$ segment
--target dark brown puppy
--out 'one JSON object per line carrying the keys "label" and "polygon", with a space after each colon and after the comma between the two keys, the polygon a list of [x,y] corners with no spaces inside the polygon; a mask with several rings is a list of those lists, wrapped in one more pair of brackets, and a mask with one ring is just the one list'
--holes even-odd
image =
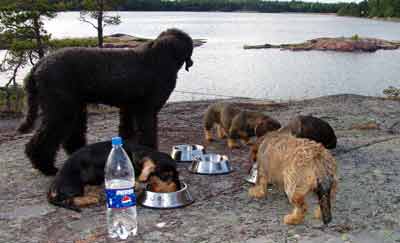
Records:
{"label": "dark brown puppy", "polygon": [[[280,133],[290,133],[296,137],[301,138],[306,138],[322,144],[326,149],[332,149],[336,147],[337,142],[337,138],[333,129],[327,122],[319,118],[311,116],[298,116],[289,121],[289,122],[286,126],[280,129]],[[255,161],[259,145],[263,139],[259,138],[254,144],[251,149],[250,156],[250,161]]]}
{"label": "dark brown puppy", "polygon": [[67,48],[54,52],[43,58],[33,67],[24,80],[27,97],[28,111],[24,121],[17,130],[22,133],[30,132],[41,109],[42,118],[40,126],[25,147],[25,153],[34,167],[46,175],[56,175],[57,169],[54,165],[54,159],[61,144],[67,153],[71,154],[86,144],[87,116],[87,104],[103,104],[118,107],[120,111],[119,133],[123,139],[135,139],[136,143],[157,149],[157,117],[159,112],[168,99],[175,86],[179,69],[184,65],[187,71],[192,65],[193,41],[189,35],[179,29],[168,29],[160,34],[155,40],[146,42],[134,48],[113,49],[109,48]]}
{"label": "dark brown puppy", "polygon": [[211,129],[216,125],[217,136],[222,139],[228,137],[228,148],[236,148],[240,145],[235,141],[240,138],[244,143],[249,144],[250,137],[257,136],[261,136],[270,131],[276,130],[281,127],[280,123],[274,119],[267,116],[260,112],[248,111],[241,110],[233,104],[227,103],[217,103],[209,106],[205,112],[203,126],[204,127],[205,139],[209,142],[213,140]]}
{"label": "dark brown puppy", "polygon": [[228,134],[228,146],[231,148],[239,147],[235,140],[239,139],[242,140],[244,144],[251,145],[250,138],[255,136],[259,137],[269,132],[280,129],[281,125],[278,121],[260,112],[250,111],[240,111],[233,119]]}
{"label": "dark brown puppy", "polygon": [[[98,195],[84,195],[84,189],[85,185],[101,185],[104,181],[104,169],[108,155],[111,149],[111,141],[92,144],[82,148],[73,154],[64,164],[51,185],[48,194],[48,201],[53,204],[59,206],[77,211],[80,211],[80,207],[89,205],[98,202]],[[153,149],[127,142],[123,147],[132,161],[135,171],[135,177],[138,182],[148,182],[151,190],[155,192],[172,192],[180,189],[179,175],[176,169],[176,162],[167,154],[158,152]]]}

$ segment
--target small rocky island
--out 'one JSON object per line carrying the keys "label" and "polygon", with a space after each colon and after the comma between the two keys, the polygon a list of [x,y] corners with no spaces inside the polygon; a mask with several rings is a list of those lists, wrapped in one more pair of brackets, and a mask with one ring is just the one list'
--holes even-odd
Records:
{"label": "small rocky island", "polygon": [[356,35],[352,37],[326,38],[320,38],[312,39],[302,43],[272,45],[274,44],[254,45],[245,45],[243,49],[256,49],[275,48],[279,48],[283,50],[302,51],[316,50],[327,51],[350,52],[374,52],[381,49],[386,50],[392,50],[400,48],[400,41],[389,41],[381,39],[371,38],[361,38]]}

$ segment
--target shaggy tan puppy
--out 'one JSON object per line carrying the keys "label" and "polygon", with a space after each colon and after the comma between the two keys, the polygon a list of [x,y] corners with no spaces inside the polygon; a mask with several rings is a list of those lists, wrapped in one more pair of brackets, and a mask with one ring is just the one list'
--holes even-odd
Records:
{"label": "shaggy tan puppy", "polygon": [[258,175],[256,185],[249,189],[249,197],[262,198],[266,197],[268,183],[276,184],[285,191],[290,202],[294,208],[292,212],[284,217],[284,224],[299,224],[303,222],[307,207],[305,200],[306,196],[310,193],[314,193],[318,196],[319,204],[314,213],[316,218],[321,218],[321,213],[324,224],[328,224],[331,220],[331,202],[334,203],[337,188],[336,161],[329,151],[320,144],[310,140],[297,138],[288,133],[276,132],[271,132],[265,136],[259,147],[257,155],[258,169]]}
{"label": "shaggy tan puppy", "polygon": [[223,139],[227,137],[228,147],[232,149],[240,147],[236,140],[240,139],[244,143],[251,146],[250,138],[255,136],[259,137],[270,131],[276,130],[281,127],[280,123],[276,120],[260,112],[241,110],[235,104],[229,103],[216,103],[210,105],[205,112],[203,125],[206,142],[213,141],[212,130],[215,126],[216,128],[218,138]]}

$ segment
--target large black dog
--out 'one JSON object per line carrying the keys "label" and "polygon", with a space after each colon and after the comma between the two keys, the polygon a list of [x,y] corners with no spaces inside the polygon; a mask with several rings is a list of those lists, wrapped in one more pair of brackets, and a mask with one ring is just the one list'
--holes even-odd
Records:
{"label": "large black dog", "polygon": [[[53,204],[59,206],[77,211],[80,211],[80,207],[89,205],[98,201],[99,194],[89,195],[84,195],[84,187],[87,185],[101,185],[104,181],[104,169],[109,152],[111,149],[111,141],[106,142],[100,142],[86,146],[73,153],[70,158],[66,161],[61,169],[57,174],[49,189],[48,196],[48,201]],[[144,146],[134,144],[127,140],[122,146],[132,161],[135,172],[136,181],[148,183],[150,191],[159,192],[171,192],[179,190],[181,186],[179,179],[179,174],[176,168],[176,162],[169,155]]]}
{"label": "large black dog", "polygon": [[53,175],[58,171],[54,164],[54,159],[58,148],[62,144],[67,153],[71,154],[86,144],[85,134],[86,130],[87,117],[86,104],[91,103],[98,103],[120,107],[120,118],[119,133],[123,138],[135,139],[137,143],[157,149],[157,114],[169,97],[176,85],[177,73],[184,63],[187,71],[193,64],[191,57],[193,50],[193,42],[190,36],[178,29],[168,29],[160,34],[154,41],[150,41],[132,49],[67,48],[53,53],[39,61],[31,70],[25,80],[28,102],[28,112],[24,122],[20,126],[18,130],[22,133],[28,132],[33,126],[40,107],[43,116],[40,127],[26,146],[25,152],[35,168],[47,175]]}

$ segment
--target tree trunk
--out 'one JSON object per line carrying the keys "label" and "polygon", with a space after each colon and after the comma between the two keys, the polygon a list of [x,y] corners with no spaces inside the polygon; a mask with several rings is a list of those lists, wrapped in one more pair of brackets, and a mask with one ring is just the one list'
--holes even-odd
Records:
{"label": "tree trunk", "polygon": [[[102,17],[98,17],[98,46],[101,48],[103,48],[103,30],[102,21]],[[102,16],[102,13],[99,13],[99,16]]]}
{"label": "tree trunk", "polygon": [[103,48],[103,22],[104,6],[104,2],[101,0],[100,2],[98,16],[97,16],[98,38],[98,46],[101,48]]}
{"label": "tree trunk", "polygon": [[42,37],[40,31],[41,25],[40,27],[39,20],[40,16],[37,16],[33,18],[33,25],[35,34],[35,38],[37,43],[37,50],[39,57],[39,59],[43,58],[45,56],[44,45],[43,47]]}

